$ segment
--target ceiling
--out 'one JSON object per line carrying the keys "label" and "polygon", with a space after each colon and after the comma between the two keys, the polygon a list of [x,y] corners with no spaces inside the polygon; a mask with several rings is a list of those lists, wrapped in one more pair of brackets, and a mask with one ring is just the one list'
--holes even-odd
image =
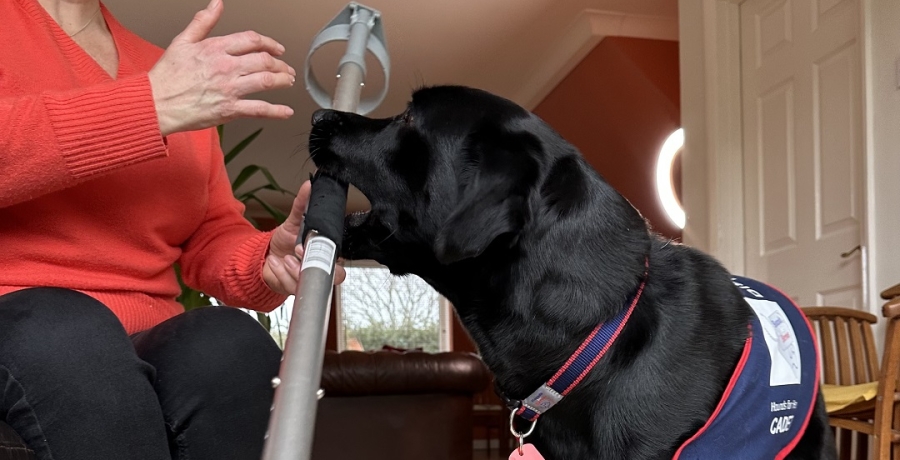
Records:
{"label": "ceiling", "polygon": [[[388,116],[402,111],[412,90],[419,86],[449,83],[478,87],[509,98],[527,108],[532,109],[604,36],[613,35],[677,40],[677,0],[368,0],[359,2],[381,12],[391,66],[388,96],[372,116]],[[225,137],[226,148],[258,128],[265,128],[259,138],[228,167],[233,178],[243,166],[251,163],[267,166],[284,188],[296,190],[312,169],[305,147],[315,105],[299,79],[293,88],[254,96],[291,106],[296,114],[287,121],[239,120],[228,124]],[[301,74],[313,37],[349,3],[341,0],[292,1],[276,0],[225,0],[225,13],[212,35],[222,35],[249,29],[268,35],[286,46],[285,60]],[[120,23],[163,49],[182,30],[196,12],[206,6],[206,0],[158,0],[140,3],[133,0],[104,0]],[[344,49],[341,43],[322,48],[314,57],[314,68],[323,84],[332,83],[338,60]],[[366,91],[373,91],[383,87],[379,66],[371,59]],[[291,197],[274,194],[265,197],[279,208],[289,209]],[[365,204],[359,193],[351,193],[349,207],[354,210]]]}

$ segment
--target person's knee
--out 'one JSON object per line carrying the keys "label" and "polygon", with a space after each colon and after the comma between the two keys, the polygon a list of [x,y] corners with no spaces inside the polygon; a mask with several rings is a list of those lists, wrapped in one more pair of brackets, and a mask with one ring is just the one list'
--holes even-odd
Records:
{"label": "person's knee", "polygon": [[84,294],[64,288],[28,288],[0,296],[0,362],[26,362],[33,366],[53,368],[58,365],[92,361],[108,353],[111,348],[122,347],[127,350],[129,341],[124,329],[116,317],[104,304]]}
{"label": "person's knee", "polygon": [[268,381],[277,374],[281,356],[281,351],[266,330],[251,316],[237,309],[228,307],[206,307],[193,310],[172,318],[135,338],[134,343],[140,357],[156,367],[161,379],[167,375],[176,376],[180,380],[185,379],[217,385],[233,385],[244,386],[247,381]]}

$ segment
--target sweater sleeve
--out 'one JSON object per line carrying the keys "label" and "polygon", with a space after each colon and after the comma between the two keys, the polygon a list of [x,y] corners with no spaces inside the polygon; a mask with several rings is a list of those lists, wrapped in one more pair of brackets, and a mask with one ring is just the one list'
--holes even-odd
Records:
{"label": "sweater sleeve", "polygon": [[81,89],[10,98],[0,98],[0,172],[0,207],[6,207],[33,199],[66,188],[94,177],[126,166],[166,156],[167,149],[160,131],[148,75],[145,73]]}
{"label": "sweater sleeve", "polygon": [[262,274],[272,232],[262,232],[254,228],[244,216],[244,205],[234,197],[224,163],[224,155],[219,147],[217,135],[213,134],[211,169],[209,188],[209,202],[206,215],[198,228],[182,247],[183,253],[179,261],[185,283],[210,295],[226,305],[260,311],[271,311],[283,303],[288,297],[272,291],[264,281]]}

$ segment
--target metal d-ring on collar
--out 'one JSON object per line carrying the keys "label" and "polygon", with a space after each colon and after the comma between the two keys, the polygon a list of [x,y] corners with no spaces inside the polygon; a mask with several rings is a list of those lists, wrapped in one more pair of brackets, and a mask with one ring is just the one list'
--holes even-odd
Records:
{"label": "metal d-ring on collar", "polygon": [[524,433],[520,433],[516,431],[515,426],[514,420],[516,416],[516,411],[510,411],[510,419],[509,421],[511,434],[517,439],[518,443],[518,452],[521,457],[523,454],[523,444],[524,438],[529,436],[533,433],[537,423],[537,419],[531,421],[531,425],[529,429]]}

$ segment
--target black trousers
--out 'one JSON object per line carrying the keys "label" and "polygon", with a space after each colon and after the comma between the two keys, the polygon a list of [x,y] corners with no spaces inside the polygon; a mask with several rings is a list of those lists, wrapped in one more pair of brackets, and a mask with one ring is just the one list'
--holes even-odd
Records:
{"label": "black trousers", "polygon": [[32,288],[0,296],[0,418],[13,427],[42,460],[169,460],[173,459],[258,460],[261,456],[273,395],[271,380],[279,371],[281,351],[265,330],[248,314],[232,308],[212,307],[193,310],[173,318],[153,328],[129,337],[115,316],[104,305],[84,294],[57,288]]}

